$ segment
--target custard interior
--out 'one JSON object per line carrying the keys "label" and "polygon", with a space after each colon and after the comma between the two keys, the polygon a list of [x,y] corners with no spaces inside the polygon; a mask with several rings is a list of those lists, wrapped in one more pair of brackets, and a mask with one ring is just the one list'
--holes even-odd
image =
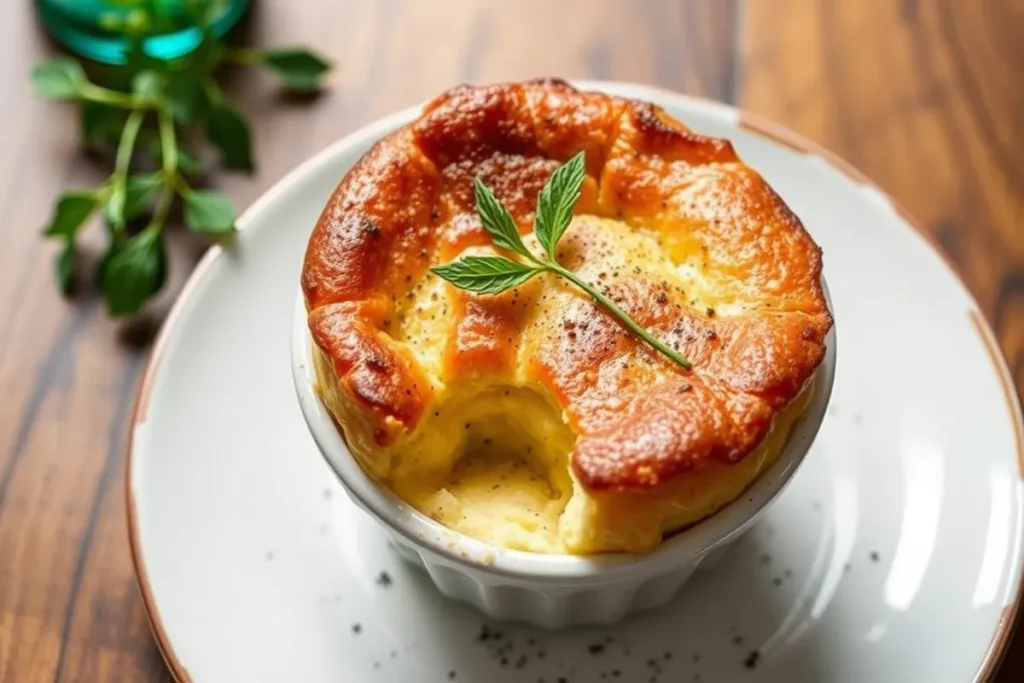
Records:
{"label": "custard interior", "polygon": [[[452,287],[430,274],[412,288],[388,333],[409,349],[434,381],[435,403],[414,433],[383,449],[371,441],[369,425],[353,428],[364,418],[345,398],[327,359],[316,349],[316,365],[321,395],[345,433],[350,448],[364,470],[417,509],[450,529],[500,547],[545,553],[649,552],[668,534],[694,524],[739,497],[781,453],[795,421],[808,409],[813,391],[813,378],[787,407],[775,415],[770,432],[755,449],[733,464],[713,460],[652,489],[637,491],[590,491],[574,479],[568,458],[577,437],[552,397],[521,377],[478,376],[447,385],[441,378]],[[753,304],[741,282],[723,290],[704,278],[682,236],[667,238],[617,220],[577,215],[563,242],[581,249],[599,241],[609,246],[593,264],[586,262],[581,276],[592,279],[601,271],[631,272],[637,266],[649,277],[671,282],[686,291],[695,310],[714,309],[721,316],[746,313]],[[548,275],[535,277],[530,285],[546,292],[533,305],[537,319],[554,317],[578,293]],[[540,252],[532,235],[524,241]],[[531,354],[531,347],[523,344],[518,353]]]}

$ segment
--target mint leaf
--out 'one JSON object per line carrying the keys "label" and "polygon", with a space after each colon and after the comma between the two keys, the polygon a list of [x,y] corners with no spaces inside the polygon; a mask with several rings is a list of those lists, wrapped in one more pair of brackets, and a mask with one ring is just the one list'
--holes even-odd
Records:
{"label": "mint leaf", "polygon": [[57,254],[55,260],[55,274],[57,278],[59,287],[62,293],[66,294],[70,293],[74,283],[74,269],[76,254],[75,243],[69,239]]}
{"label": "mint leaf", "polygon": [[470,256],[442,266],[431,268],[432,272],[459,288],[480,294],[492,294],[499,293],[524,283],[544,269],[526,265],[503,257],[481,256]]}
{"label": "mint leaf", "polygon": [[159,172],[148,174],[140,174],[129,177],[125,184],[124,217],[128,219],[135,218],[145,213],[151,204],[158,190],[163,184],[163,174]]}
{"label": "mint leaf", "polygon": [[236,211],[230,200],[224,195],[209,191],[191,190],[185,196],[184,218],[188,227],[195,232],[219,235],[229,234],[235,230]]}
{"label": "mint leaf", "polygon": [[73,59],[65,57],[61,57],[38,64],[32,71],[31,80],[36,90],[41,96],[51,99],[69,99],[77,97],[80,93],[82,88],[87,82],[86,76],[79,62]]}
{"label": "mint leaf", "polygon": [[229,167],[252,172],[254,167],[252,159],[251,136],[249,125],[241,112],[225,100],[210,101],[211,108],[207,120],[207,137],[220,150],[224,163]]}
{"label": "mint leaf", "polygon": [[[176,146],[177,154],[177,171],[184,175],[197,175],[203,172],[203,163],[198,157],[183,146],[179,142]],[[161,141],[158,136],[154,136],[146,140],[146,147],[153,158],[157,160],[158,164],[162,167],[163,163],[163,149]]]}
{"label": "mint leaf", "polygon": [[167,86],[167,79],[163,74],[153,70],[148,69],[139,72],[132,79],[132,94],[144,103],[155,103],[162,100]]}
{"label": "mint leaf", "polygon": [[535,223],[535,233],[538,240],[544,247],[551,259],[555,259],[556,246],[572,220],[573,208],[580,196],[580,191],[585,175],[585,159],[584,152],[580,152],[554,172],[539,194]]}
{"label": "mint leaf", "polygon": [[263,64],[269,69],[281,77],[288,87],[298,90],[313,90],[318,87],[321,76],[331,69],[331,64],[309,50],[292,48],[290,49],[278,49],[263,51],[262,56]]}
{"label": "mint leaf", "polygon": [[186,125],[196,121],[202,102],[202,89],[200,81],[195,73],[191,71],[181,71],[171,75],[168,84],[167,92],[169,112],[176,123]]}
{"label": "mint leaf", "polygon": [[166,254],[158,232],[143,231],[120,247],[113,247],[100,266],[101,285],[108,312],[113,316],[126,316],[138,312],[146,301],[161,288],[166,278]]}
{"label": "mint leaf", "polygon": [[112,259],[120,250],[118,241],[112,240],[108,246],[107,250],[100,259],[95,268],[95,282],[98,288],[102,291],[103,284],[105,277],[106,271]]}
{"label": "mint leaf", "polygon": [[490,189],[483,182],[478,176],[474,181],[474,190],[476,207],[483,226],[492,237],[494,243],[498,246],[515,252],[528,257],[532,256],[523,243],[519,230],[512,216],[498,200]]}
{"label": "mint leaf", "polygon": [[183,147],[177,146],[177,153],[178,169],[182,174],[189,175],[196,175],[202,172],[203,168],[202,162],[193,154]]}
{"label": "mint leaf", "polygon": [[549,256],[549,260],[541,262],[526,251],[519,235],[511,216],[478,177],[475,181],[477,209],[483,224],[498,245],[519,251],[537,265],[531,266],[499,257],[470,257],[430,269],[437,275],[459,288],[478,293],[497,293],[524,283],[538,272],[548,272],[563,278],[588,294],[622,324],[648,345],[685,370],[693,369],[691,363],[675,349],[658,339],[601,291],[576,274],[557,263],[555,247],[571,221],[574,204],[578,200],[585,173],[584,158],[582,151],[555,172],[540,193],[534,231]]}
{"label": "mint leaf", "polygon": [[99,202],[95,194],[88,192],[72,192],[62,195],[57,201],[53,215],[43,234],[49,237],[61,237],[67,240],[73,239],[79,230],[96,208]]}
{"label": "mint leaf", "polygon": [[125,187],[123,182],[115,182],[112,188],[109,198],[104,207],[104,215],[109,225],[113,228],[122,226],[125,222],[125,214],[124,210],[125,200]]}
{"label": "mint leaf", "polygon": [[118,140],[123,123],[123,116],[119,110],[102,104],[90,101],[86,101],[82,103],[80,120],[81,134],[86,143],[97,141],[114,143]]}

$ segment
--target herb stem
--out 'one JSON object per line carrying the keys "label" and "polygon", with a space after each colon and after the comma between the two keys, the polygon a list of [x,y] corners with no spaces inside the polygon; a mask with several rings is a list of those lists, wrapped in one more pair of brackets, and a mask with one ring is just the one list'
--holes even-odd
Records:
{"label": "herb stem", "polygon": [[158,233],[166,223],[173,200],[179,176],[177,169],[177,151],[176,136],[173,123],[170,116],[161,109],[158,115],[158,125],[160,134],[163,183],[151,220],[144,230],[149,234]]}
{"label": "herb stem", "polygon": [[158,233],[162,230],[167,220],[174,196],[174,188],[173,184],[168,184],[161,187],[161,192],[158,198],[152,218],[144,231],[149,234]]}
{"label": "herb stem", "polygon": [[691,369],[691,364],[687,359],[652,335],[615,303],[598,290],[572,272],[555,262],[551,261],[544,265],[547,269],[567,279],[591,296],[606,308],[634,333],[650,346],[668,357],[674,362],[687,370]]}
{"label": "herb stem", "polygon": [[111,210],[113,229],[116,239],[120,239],[126,224],[124,214],[124,209],[127,198],[127,181],[135,145],[146,113],[140,110],[135,110],[129,116],[126,121],[117,147],[114,170],[110,178],[111,197],[110,202],[115,208]]}
{"label": "herb stem", "polygon": [[128,117],[124,126],[117,150],[116,155],[114,175],[118,182],[122,183],[126,180],[136,140],[145,116],[145,111],[135,110]]}
{"label": "herb stem", "polygon": [[263,54],[257,50],[245,48],[229,48],[224,50],[223,55],[223,59],[228,62],[240,65],[249,66],[260,65],[263,61]]}
{"label": "herb stem", "polygon": [[158,108],[156,103],[143,101],[128,94],[102,87],[89,82],[80,85],[78,93],[82,99],[96,103],[124,109],[141,110],[148,110]]}
{"label": "herb stem", "polygon": [[223,97],[220,88],[212,78],[206,78],[203,82],[202,87],[210,104],[215,106],[223,101]]}
{"label": "herb stem", "polygon": [[166,176],[165,182],[173,185],[177,178],[178,164],[178,159],[176,135],[173,122],[169,114],[162,109],[158,115],[158,123],[160,135],[162,168]]}

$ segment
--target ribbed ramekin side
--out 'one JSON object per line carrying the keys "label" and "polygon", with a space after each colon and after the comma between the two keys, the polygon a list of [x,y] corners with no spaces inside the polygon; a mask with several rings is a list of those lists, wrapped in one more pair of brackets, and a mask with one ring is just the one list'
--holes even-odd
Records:
{"label": "ribbed ramekin side", "polygon": [[491,573],[468,566],[459,566],[437,559],[400,535],[392,535],[393,546],[400,556],[425,571],[442,594],[452,599],[469,604],[494,620],[525,623],[553,630],[582,625],[606,625],[616,623],[632,612],[660,607],[670,601],[680,590],[696,569],[699,561],[641,581],[623,582],[575,587],[571,585],[550,585],[542,581],[522,583],[504,580]]}

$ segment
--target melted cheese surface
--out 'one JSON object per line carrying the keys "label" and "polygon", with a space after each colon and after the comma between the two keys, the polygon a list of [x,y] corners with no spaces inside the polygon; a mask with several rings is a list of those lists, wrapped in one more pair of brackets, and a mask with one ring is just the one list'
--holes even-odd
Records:
{"label": "melted cheese surface", "polygon": [[[512,380],[484,375],[447,385],[442,380],[452,288],[431,275],[412,290],[392,326],[393,337],[408,348],[435,383],[436,400],[431,414],[410,438],[390,447],[350,440],[366,430],[348,430],[351,449],[366,470],[417,509],[450,529],[501,547],[544,553],[648,552],[659,544],[665,535],[694,524],[737,498],[780,455],[794,422],[808,409],[812,382],[787,408],[776,415],[767,438],[737,463],[709,462],[650,491],[588,491],[574,478],[567,458],[577,438],[555,401],[521,375]],[[580,276],[593,281],[605,270],[628,274],[638,267],[646,278],[662,280],[689,293],[699,308],[717,308],[720,316],[745,312],[745,303],[732,292],[720,297],[687,263],[674,260],[672,244],[661,244],[654,235],[616,220],[578,215],[564,238],[568,244],[595,234],[614,246],[599,263],[585,265]],[[546,296],[538,300],[530,314],[537,320],[550,320],[578,294],[558,280],[530,283],[544,288]],[[347,405],[322,355],[317,363],[324,398],[335,414],[345,416]],[[519,348],[520,356],[533,352],[529,343]],[[537,250],[532,234],[526,242]],[[359,414],[349,411],[351,420],[359,420]]]}

